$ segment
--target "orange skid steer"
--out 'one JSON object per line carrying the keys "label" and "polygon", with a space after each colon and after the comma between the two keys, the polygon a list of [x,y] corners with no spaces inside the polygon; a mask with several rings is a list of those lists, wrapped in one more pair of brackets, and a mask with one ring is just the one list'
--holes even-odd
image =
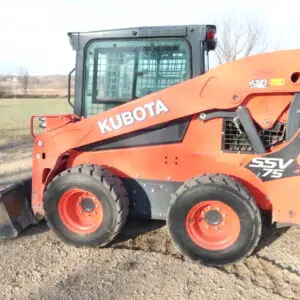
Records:
{"label": "orange skid steer", "polygon": [[[1,236],[16,236],[21,229],[46,217],[50,228],[64,241],[77,246],[104,246],[110,243],[121,230],[129,215],[166,221],[172,239],[182,253],[191,259],[205,264],[219,266],[235,262],[251,254],[260,240],[263,214],[271,215],[271,223],[300,224],[300,129],[300,50],[283,51],[248,57],[207,71],[208,53],[216,47],[215,36],[216,27],[208,25],[135,28],[83,33],[69,33],[70,41],[77,54],[76,65],[74,115],[32,116],[31,130],[34,137],[32,182],[26,182],[2,192],[0,226]],[[37,117],[45,131],[35,136],[33,126]]]}

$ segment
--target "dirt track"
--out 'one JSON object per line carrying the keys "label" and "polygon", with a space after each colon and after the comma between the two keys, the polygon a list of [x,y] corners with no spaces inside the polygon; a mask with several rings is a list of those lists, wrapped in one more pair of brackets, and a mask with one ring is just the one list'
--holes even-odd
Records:
{"label": "dirt track", "polygon": [[[104,249],[78,249],[64,244],[49,231],[45,222],[29,229],[18,239],[0,241],[0,299],[217,299],[284,299],[300,299],[300,228],[296,227],[286,230],[267,230],[255,254],[239,264],[218,269],[201,266],[185,260],[174,248],[169,238],[165,224],[161,222],[153,222],[143,223],[131,220],[116,242]],[[30,175],[30,144],[16,143],[12,146],[4,141],[0,145],[0,188],[11,184],[19,178]]]}

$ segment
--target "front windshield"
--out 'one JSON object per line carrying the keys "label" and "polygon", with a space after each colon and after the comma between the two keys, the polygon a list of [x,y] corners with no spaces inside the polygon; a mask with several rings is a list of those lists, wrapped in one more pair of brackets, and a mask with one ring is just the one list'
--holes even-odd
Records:
{"label": "front windshield", "polygon": [[132,100],[162,89],[183,81],[191,77],[191,64],[190,49],[187,40],[175,38],[156,39],[152,38],[145,40],[128,40],[94,41],[90,43],[86,51],[84,105],[84,115],[91,115],[110,108],[123,102]]}

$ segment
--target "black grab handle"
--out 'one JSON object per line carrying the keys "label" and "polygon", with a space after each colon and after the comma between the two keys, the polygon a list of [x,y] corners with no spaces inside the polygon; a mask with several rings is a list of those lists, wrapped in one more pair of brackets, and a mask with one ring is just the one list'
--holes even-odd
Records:
{"label": "black grab handle", "polygon": [[74,106],[72,102],[71,101],[71,78],[72,74],[76,69],[77,68],[73,68],[69,73],[68,78],[68,102],[71,107],[74,108]]}

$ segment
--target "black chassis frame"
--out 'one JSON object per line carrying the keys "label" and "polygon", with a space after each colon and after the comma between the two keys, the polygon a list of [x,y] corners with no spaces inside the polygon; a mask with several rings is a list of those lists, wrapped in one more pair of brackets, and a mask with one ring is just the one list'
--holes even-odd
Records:
{"label": "black chassis frame", "polygon": [[216,26],[212,25],[178,25],[176,26],[165,26],[143,27],[129,28],[108,30],[85,32],[69,32],[68,34],[71,46],[76,52],[76,63],[75,84],[74,113],[80,116],[83,116],[83,107],[82,103],[84,88],[84,76],[85,70],[84,63],[86,46],[93,40],[120,39],[134,39],[139,38],[144,39],[156,37],[180,37],[185,39],[189,43],[191,50],[191,59],[192,63],[191,68],[191,78],[205,73],[205,59],[206,43],[203,42],[206,40],[206,34],[209,29],[213,29],[216,30]]}

